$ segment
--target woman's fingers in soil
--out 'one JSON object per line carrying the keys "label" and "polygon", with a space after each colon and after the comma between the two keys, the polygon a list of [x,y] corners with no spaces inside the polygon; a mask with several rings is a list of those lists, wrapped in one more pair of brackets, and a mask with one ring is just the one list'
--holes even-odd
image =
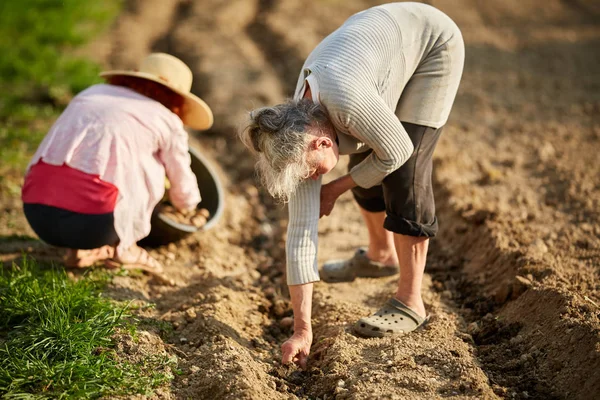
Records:
{"label": "woman's fingers in soil", "polygon": [[307,354],[303,352],[299,352],[295,358],[294,356],[294,363],[299,366],[302,370],[306,369],[307,365],[308,358],[308,354]]}
{"label": "woman's fingers in soil", "polygon": [[294,358],[295,358],[298,351],[297,347],[294,344],[291,340],[285,341],[281,348],[282,350],[282,364],[286,365],[292,362]]}
{"label": "woman's fingers in soil", "polygon": [[300,340],[293,337],[284,342],[281,348],[282,350],[282,364],[287,365],[293,362],[295,364],[299,366],[300,368],[305,369],[307,365],[308,357],[310,349],[310,345],[308,346]]}

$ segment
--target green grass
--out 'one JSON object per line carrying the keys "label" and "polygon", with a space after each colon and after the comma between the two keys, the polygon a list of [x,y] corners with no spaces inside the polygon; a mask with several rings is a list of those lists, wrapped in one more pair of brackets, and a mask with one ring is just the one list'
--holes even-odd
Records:
{"label": "green grass", "polygon": [[39,242],[38,238],[26,235],[16,234],[12,234],[10,235],[5,235],[7,236],[0,235],[0,244],[5,243],[22,242],[24,241],[29,242],[36,241],[34,242]]}
{"label": "green grass", "polygon": [[[77,280],[70,280],[62,269],[42,269],[30,260],[24,259],[22,265],[4,269],[0,262],[0,399],[66,398],[91,398],[139,393],[146,394],[156,387],[172,379],[172,361],[166,356],[136,356],[135,362],[116,351],[116,336],[129,333],[135,340],[138,324],[127,312],[127,308],[102,296],[102,287],[107,283],[108,275],[91,274]],[[47,131],[74,94],[101,80],[98,76],[99,66],[88,60],[75,56],[76,50],[109,26],[121,9],[122,0],[87,1],[83,0],[0,0],[0,196],[18,197],[25,167]],[[0,238],[0,243],[30,239],[13,235]]]}
{"label": "green grass", "polygon": [[71,280],[62,269],[43,270],[30,260],[23,259],[22,266],[0,269],[0,397],[8,399],[47,398],[96,398],[109,395],[149,394],[153,388],[170,380],[173,374],[159,371],[170,371],[173,363],[166,357],[144,357],[141,362],[133,363],[121,359],[115,349],[114,335],[117,331],[135,333],[135,326],[126,321],[126,307],[102,297],[101,289],[108,281],[107,275],[88,275],[85,279]]}
{"label": "green grass", "polygon": [[0,5],[0,90],[0,191],[8,186],[11,192],[15,192],[14,181],[21,177],[29,159],[51,124],[73,95],[90,85],[100,81],[98,77],[99,67],[92,62],[72,55],[74,50],[88,41],[108,26],[120,10],[122,0],[87,1],[83,0],[1,0]]}

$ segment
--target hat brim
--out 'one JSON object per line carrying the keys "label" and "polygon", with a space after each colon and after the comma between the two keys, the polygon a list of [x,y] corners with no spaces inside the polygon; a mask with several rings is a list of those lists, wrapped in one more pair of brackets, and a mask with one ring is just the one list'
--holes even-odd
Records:
{"label": "hat brim", "polygon": [[146,79],[161,84],[184,97],[186,106],[184,115],[182,118],[183,123],[191,128],[199,130],[204,130],[208,129],[213,125],[214,119],[213,114],[210,108],[202,99],[191,93],[178,90],[156,76],[152,74],[137,71],[119,70],[101,72],[99,75],[104,78],[112,76],[131,76]]}

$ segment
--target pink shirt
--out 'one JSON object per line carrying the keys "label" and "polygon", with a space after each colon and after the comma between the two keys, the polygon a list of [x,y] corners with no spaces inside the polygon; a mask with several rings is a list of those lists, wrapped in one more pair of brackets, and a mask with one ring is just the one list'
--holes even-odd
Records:
{"label": "pink shirt", "polygon": [[64,164],[114,185],[119,191],[114,211],[116,231],[120,239],[119,249],[124,250],[149,234],[152,211],[165,193],[165,172],[171,183],[169,194],[172,203],[177,209],[195,208],[201,199],[195,176],[190,167],[191,160],[188,151],[188,135],[180,118],[158,102],[126,88],[100,83],[91,87],[77,95],[58,119],[43,140],[29,165],[28,169],[42,160],[47,164],[59,166]]}

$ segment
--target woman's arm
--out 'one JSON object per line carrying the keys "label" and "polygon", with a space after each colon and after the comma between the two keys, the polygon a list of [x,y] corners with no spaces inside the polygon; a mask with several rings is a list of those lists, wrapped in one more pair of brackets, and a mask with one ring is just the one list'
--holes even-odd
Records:
{"label": "woman's arm", "polygon": [[191,158],[189,154],[188,135],[182,126],[180,131],[173,131],[170,144],[160,150],[159,157],[165,168],[166,174],[170,182],[171,186],[169,190],[169,198],[172,204],[179,210],[193,209],[197,206],[201,199],[196,177],[191,169]]}
{"label": "woman's arm", "polygon": [[360,98],[331,108],[337,111],[337,118],[344,124],[351,135],[367,145],[373,152],[360,163],[352,168],[350,175],[357,185],[364,188],[369,188],[379,184],[386,176],[400,167],[409,159],[414,150],[414,146],[408,134],[399,119],[376,92],[363,92]]}
{"label": "woman's arm", "polygon": [[347,174],[329,183],[322,186],[320,197],[320,217],[327,216],[330,214],[338,197],[347,191],[357,186],[350,174]]}
{"label": "woman's arm", "polygon": [[299,285],[319,280],[317,259],[318,239],[318,230],[320,199],[321,179],[316,180],[306,180],[300,184],[288,203],[289,220],[287,229],[286,250],[286,259],[287,285]]}
{"label": "woman's arm", "polygon": [[294,362],[305,368],[312,341],[311,312],[313,282],[319,280],[317,259],[319,208],[321,183],[320,179],[316,181],[306,180],[297,188],[288,205],[289,219],[286,244],[287,278],[294,314],[294,335],[282,345],[282,363]]}
{"label": "woman's arm", "polygon": [[312,332],[311,319],[313,284],[308,282],[307,284],[289,286],[290,293],[294,317],[294,333],[282,346],[282,364],[288,364],[292,362],[298,364],[302,369],[306,368],[309,353],[313,337]]}

